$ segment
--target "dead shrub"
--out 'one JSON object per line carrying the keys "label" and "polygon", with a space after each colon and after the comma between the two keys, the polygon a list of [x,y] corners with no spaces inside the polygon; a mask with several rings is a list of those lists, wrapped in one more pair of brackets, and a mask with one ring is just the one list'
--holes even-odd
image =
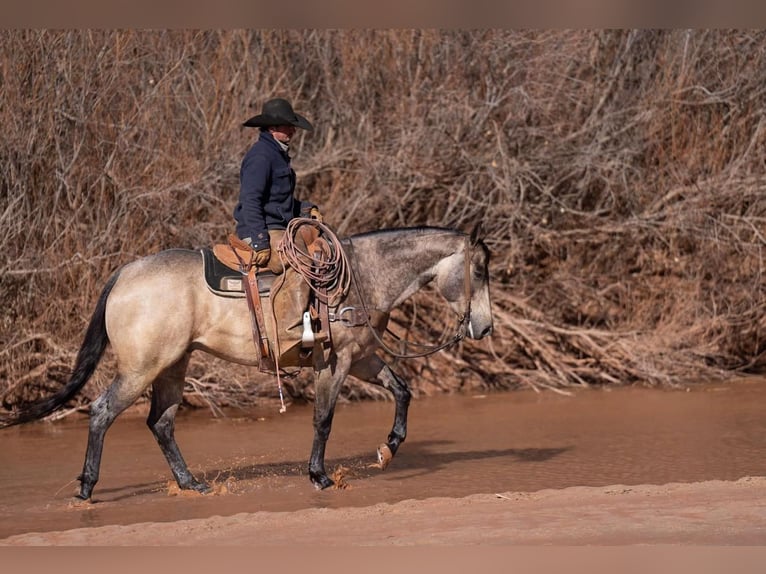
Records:
{"label": "dead shrub", "polygon": [[[239,125],[269,97],[285,94],[318,128],[293,146],[301,196],[315,199],[340,235],[387,227],[429,224],[468,230],[481,221],[490,249],[496,331],[490,342],[465,343],[431,358],[398,364],[420,394],[467,389],[534,387],[564,390],[571,385],[674,384],[765,371],[764,256],[766,217],[764,180],[766,33],[718,30],[532,31],[341,30],[209,31],[7,31],[0,40],[4,134],[0,142],[0,385],[6,408],[48,392],[64,381],[100,288],[115,268],[140,256],[170,247],[196,248],[221,240],[232,230],[240,159],[255,134]],[[248,370],[201,357],[193,362],[188,378],[189,404],[214,408],[252,402],[275,393],[274,382]],[[392,330],[417,342],[437,341],[447,329],[427,294],[395,315]],[[303,373],[285,382],[293,400],[312,398],[312,378]],[[368,386],[350,382],[342,395],[350,399],[384,396]],[[85,403],[109,381],[108,362],[82,396]]]}

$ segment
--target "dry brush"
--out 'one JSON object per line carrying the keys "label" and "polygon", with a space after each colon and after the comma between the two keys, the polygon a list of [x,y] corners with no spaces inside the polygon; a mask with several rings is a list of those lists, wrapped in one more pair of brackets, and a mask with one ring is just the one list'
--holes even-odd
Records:
{"label": "dry brush", "polygon": [[[743,31],[459,31],[405,30],[57,31],[37,30],[0,33],[0,118],[5,131],[0,143],[0,390],[7,408],[49,391],[65,380],[98,292],[113,269],[140,256],[170,247],[198,248],[222,240],[232,229],[240,158],[256,134],[240,125],[270,96],[285,95],[316,124],[316,131],[299,139],[293,150],[300,195],[316,200],[339,235],[393,226],[442,225],[467,230],[480,221],[493,254],[491,266],[496,332],[490,342],[464,343],[446,353],[398,365],[421,394],[462,389],[546,388],[564,392],[572,386],[633,384],[670,385],[764,371],[766,364],[764,143],[766,138],[766,33]],[[276,391],[272,378],[211,359],[197,358],[188,375],[188,401],[201,406],[247,405]],[[437,341],[452,325],[435,312],[434,294],[424,292],[395,315],[392,332],[418,342]],[[285,382],[294,398],[311,398],[311,378],[303,372]],[[87,403],[109,380],[108,359],[81,400]],[[347,399],[377,396],[369,387],[351,382],[343,393]]]}

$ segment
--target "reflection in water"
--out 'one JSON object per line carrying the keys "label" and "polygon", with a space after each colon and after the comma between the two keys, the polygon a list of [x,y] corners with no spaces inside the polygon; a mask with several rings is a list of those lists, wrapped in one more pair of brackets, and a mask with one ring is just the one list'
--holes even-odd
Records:
{"label": "reflection in water", "polygon": [[0,538],[23,532],[152,521],[166,521],[258,511],[291,511],[299,508],[357,506],[437,496],[457,497],[477,493],[528,491],[569,486],[685,482],[766,474],[766,379],[713,386],[693,386],[689,392],[632,388],[577,391],[572,397],[526,392],[428,398],[412,402],[408,438],[385,473],[373,467],[376,446],[388,435],[393,419],[393,403],[346,404],[338,407],[327,451],[327,470],[342,473],[348,489],[316,491],[308,480],[306,469],[312,439],[311,406],[293,405],[284,416],[272,411],[232,412],[228,418],[213,419],[208,412],[184,412],[178,416],[177,433],[179,444],[194,474],[211,482],[228,486],[227,494],[171,496],[172,477],[166,463],[141,417],[127,416],[117,420],[106,439],[100,482],[96,485],[93,504],[72,505],[87,440],[87,420],[81,419],[14,427],[0,431]]}

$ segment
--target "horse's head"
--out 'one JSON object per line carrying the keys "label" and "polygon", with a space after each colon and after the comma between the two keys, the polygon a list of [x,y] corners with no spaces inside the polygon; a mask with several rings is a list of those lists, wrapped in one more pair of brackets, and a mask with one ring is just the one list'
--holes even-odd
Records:
{"label": "horse's head", "polygon": [[441,266],[436,278],[436,282],[441,293],[447,300],[453,310],[459,315],[464,316],[467,336],[474,339],[480,339],[491,334],[493,330],[493,323],[489,290],[489,275],[488,268],[490,253],[485,243],[478,238],[478,225],[466,239],[463,251],[449,258],[450,264]]}

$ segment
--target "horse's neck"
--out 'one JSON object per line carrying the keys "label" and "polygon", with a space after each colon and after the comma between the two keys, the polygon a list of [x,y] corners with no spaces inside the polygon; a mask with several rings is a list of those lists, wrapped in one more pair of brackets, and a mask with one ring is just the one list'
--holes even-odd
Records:
{"label": "horse's neck", "polygon": [[357,262],[356,271],[363,286],[364,296],[369,304],[377,309],[388,312],[435,279],[438,273],[443,272],[446,264],[453,264],[447,260],[462,251],[464,240],[462,236],[445,231],[419,234],[415,233],[394,234],[390,236],[372,237],[353,241],[354,249]]}

